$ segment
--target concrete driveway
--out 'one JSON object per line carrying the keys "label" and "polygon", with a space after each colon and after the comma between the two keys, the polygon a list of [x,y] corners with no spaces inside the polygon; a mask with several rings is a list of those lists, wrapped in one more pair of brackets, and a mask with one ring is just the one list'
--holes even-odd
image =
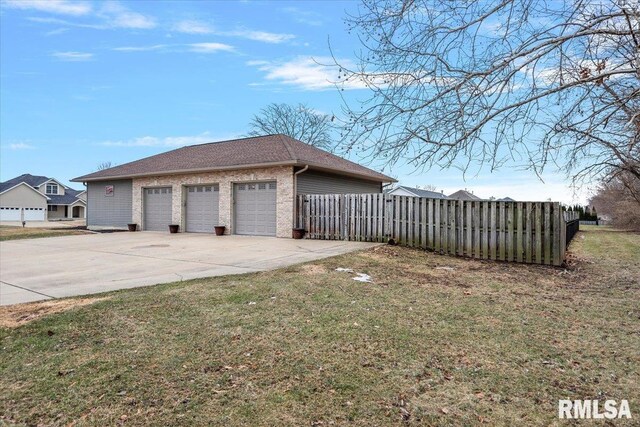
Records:
{"label": "concrete driveway", "polygon": [[147,232],[120,232],[107,234],[93,234],[0,242],[0,305],[95,293],[205,277],[262,271],[346,253],[375,246],[370,243],[335,241],[281,239],[267,237],[231,236],[218,237],[208,234],[174,234]]}

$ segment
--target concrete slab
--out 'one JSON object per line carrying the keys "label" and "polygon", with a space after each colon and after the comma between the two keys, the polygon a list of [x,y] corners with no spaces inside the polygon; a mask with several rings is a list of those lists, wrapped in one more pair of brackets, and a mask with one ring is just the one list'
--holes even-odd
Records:
{"label": "concrete slab", "polygon": [[237,236],[215,236],[210,234],[142,232],[126,233],[93,234],[0,242],[0,305],[87,294],[206,277],[262,271],[333,256],[371,247],[377,244],[356,242],[282,239],[267,237]]}

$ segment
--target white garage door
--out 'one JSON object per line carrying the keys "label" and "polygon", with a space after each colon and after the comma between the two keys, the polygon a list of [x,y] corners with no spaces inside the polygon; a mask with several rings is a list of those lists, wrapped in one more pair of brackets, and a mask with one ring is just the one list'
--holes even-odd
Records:
{"label": "white garage door", "polygon": [[[46,221],[46,211],[42,208],[34,208],[6,207],[0,207],[0,221]],[[22,212],[24,212],[24,216],[23,216]]]}
{"label": "white garage door", "polygon": [[171,187],[164,187],[160,188],[150,188],[144,189],[144,230],[155,231],[169,231],[168,225],[172,223],[172,191]]}
{"label": "white garage door", "polygon": [[24,214],[24,220],[27,221],[44,221],[45,219],[46,212],[45,212],[44,208],[23,208]]}
{"label": "white garage door", "polygon": [[21,208],[13,207],[0,207],[0,221],[21,221]]}
{"label": "white garage door", "polygon": [[186,232],[197,232],[214,233],[214,226],[219,225],[219,186],[217,185],[207,185],[191,186],[187,187],[186,206]]}
{"label": "white garage door", "polygon": [[264,182],[262,183],[234,184],[235,233],[246,235],[265,235],[276,236],[276,182]]}

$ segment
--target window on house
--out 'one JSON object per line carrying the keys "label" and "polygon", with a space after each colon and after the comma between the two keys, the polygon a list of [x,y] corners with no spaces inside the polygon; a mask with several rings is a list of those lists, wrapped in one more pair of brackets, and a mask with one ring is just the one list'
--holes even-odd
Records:
{"label": "window on house", "polygon": [[56,184],[47,184],[46,187],[46,194],[50,194],[54,195],[58,194],[58,185]]}
{"label": "window on house", "polygon": [[48,211],[51,212],[57,212],[57,207],[59,206],[55,205],[48,205]]}

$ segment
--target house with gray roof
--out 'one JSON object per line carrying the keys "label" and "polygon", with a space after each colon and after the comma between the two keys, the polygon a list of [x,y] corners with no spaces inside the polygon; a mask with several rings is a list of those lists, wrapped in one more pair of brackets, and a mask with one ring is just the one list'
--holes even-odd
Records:
{"label": "house with gray roof", "polygon": [[237,234],[291,237],[295,214],[297,194],[314,194],[381,193],[384,184],[394,182],[393,178],[282,134],[276,134],[187,146],[78,177],[71,181],[85,183],[87,187],[87,224],[89,228],[125,228],[132,223],[142,230],[167,232],[170,225],[177,225],[181,231],[212,233],[215,226],[225,226],[225,234]]}
{"label": "house with gray roof", "polygon": [[441,192],[437,192],[416,188],[405,186],[397,186],[387,193],[393,195],[406,196],[421,197],[425,198],[444,199],[449,198]]}
{"label": "house with gray roof", "polygon": [[86,192],[69,188],[53,178],[28,174],[24,174],[7,181],[0,183],[0,221],[33,221],[62,220],[76,218],[84,218],[86,214]]}
{"label": "house with gray roof", "polygon": [[476,196],[471,192],[466,189],[462,190],[462,189],[453,193],[448,196],[449,199],[470,201],[481,200],[483,200],[481,198]]}

